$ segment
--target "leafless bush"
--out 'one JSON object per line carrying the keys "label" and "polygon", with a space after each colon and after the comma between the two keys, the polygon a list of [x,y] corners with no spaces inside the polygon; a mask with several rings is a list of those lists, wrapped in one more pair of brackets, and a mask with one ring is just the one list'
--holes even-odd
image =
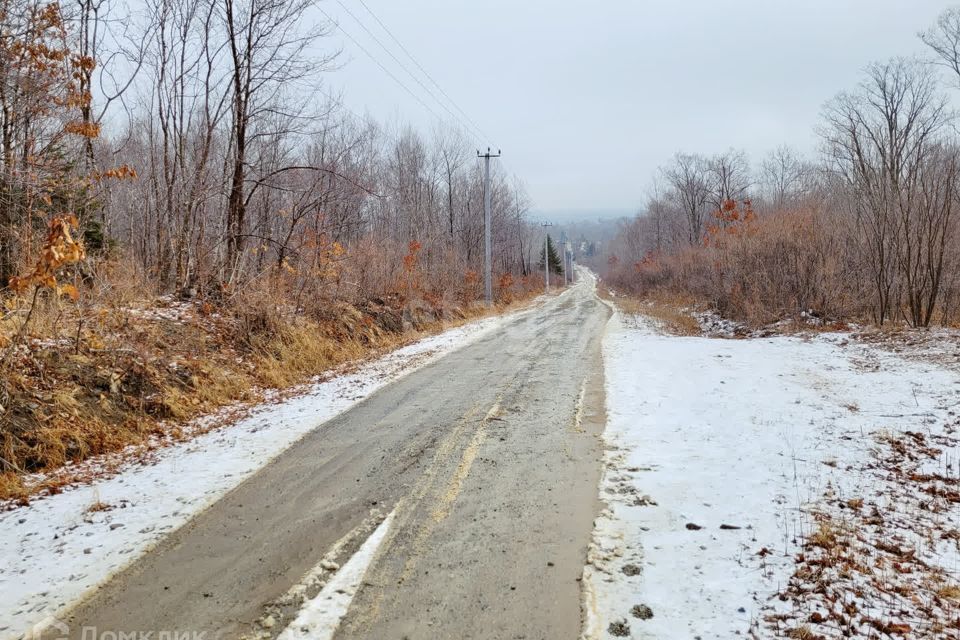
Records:
{"label": "leafless bush", "polygon": [[[956,119],[932,64],[923,60],[899,58],[868,66],[857,88],[840,94],[825,107],[820,134],[824,143],[822,163],[815,163],[782,146],[763,160],[758,181],[752,178],[746,158],[735,150],[714,157],[679,153],[661,170],[644,212],[624,224],[609,250],[608,279],[625,290],[645,296],[660,291],[693,297],[729,315],[758,325],[799,314],[873,321],[877,323],[902,322],[917,327],[956,323],[960,314],[960,261],[957,210],[960,205],[960,140],[956,135]],[[921,35],[940,64],[960,79],[960,11],[946,10],[933,28]]]}

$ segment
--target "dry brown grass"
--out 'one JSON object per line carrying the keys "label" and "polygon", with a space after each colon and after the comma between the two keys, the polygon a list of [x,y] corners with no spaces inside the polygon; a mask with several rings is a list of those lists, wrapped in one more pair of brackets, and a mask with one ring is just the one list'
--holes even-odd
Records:
{"label": "dry brown grass", "polygon": [[641,303],[643,308],[638,312],[652,317],[658,321],[673,334],[689,336],[698,335],[702,333],[700,326],[695,318],[691,315],[691,310],[697,306],[694,300],[688,296],[663,293],[657,293],[649,296]]}
{"label": "dry brown grass", "polygon": [[[59,491],[63,485],[85,479],[82,472],[60,472],[68,461],[74,463],[151,442],[176,440],[199,432],[182,428],[187,422],[226,406],[258,401],[265,389],[288,389],[344,365],[361,362],[419,338],[474,318],[525,304],[531,295],[518,290],[511,296],[516,302],[489,310],[478,304],[448,304],[438,298],[432,303],[391,300],[358,304],[326,300],[295,312],[276,301],[285,297],[255,293],[211,309],[209,302],[176,303],[134,299],[126,288],[120,296],[88,300],[82,309],[47,300],[37,309],[23,344],[8,353],[0,381],[0,500],[27,501],[32,493]],[[47,479],[24,483],[25,474],[40,473]]]}
{"label": "dry brown grass", "polygon": [[113,509],[113,505],[97,500],[86,509],[87,513],[92,513],[109,511]]}
{"label": "dry brown grass", "polygon": [[788,637],[797,640],[815,640],[821,636],[816,635],[808,626],[802,626],[790,630],[787,634]]}
{"label": "dry brown grass", "polygon": [[658,291],[650,293],[642,297],[622,294],[612,297],[606,289],[601,287],[599,292],[602,297],[614,303],[619,310],[627,314],[648,316],[653,319],[665,330],[673,335],[692,336],[702,334],[700,325],[690,312],[697,307],[696,301],[690,296],[681,295]]}
{"label": "dry brown grass", "polygon": [[945,599],[952,600],[960,602],[960,585],[954,584],[946,585],[938,589],[936,593],[938,597]]}
{"label": "dry brown grass", "polygon": [[812,533],[806,540],[806,546],[818,547],[827,552],[834,550],[841,540],[841,533],[830,521],[820,521],[817,530]]}
{"label": "dry brown grass", "polygon": [[373,348],[383,348],[395,340],[399,340],[398,336],[381,336],[359,335],[362,330],[358,327],[358,336],[341,340],[333,339],[322,334],[317,324],[297,323],[270,337],[255,348],[253,360],[258,381],[266,387],[282,388],[301,383],[307,378],[349,361],[362,358]]}

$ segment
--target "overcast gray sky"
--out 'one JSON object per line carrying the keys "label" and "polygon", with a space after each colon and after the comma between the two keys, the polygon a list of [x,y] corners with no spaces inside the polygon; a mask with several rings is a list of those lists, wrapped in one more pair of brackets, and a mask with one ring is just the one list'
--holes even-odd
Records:
{"label": "overcast gray sky", "polygon": [[[731,147],[746,149],[754,161],[782,142],[813,153],[817,144],[813,131],[824,101],[857,82],[860,70],[871,61],[923,52],[916,32],[929,26],[949,2],[926,0],[601,0],[590,3],[561,0],[363,0],[380,19],[503,153],[504,167],[524,180],[538,210],[624,210],[638,207],[655,168],[679,150],[713,153]],[[436,119],[339,31],[324,43],[343,46],[342,69],[327,75],[328,87],[343,94],[345,104],[356,113],[368,112],[380,119],[428,128]],[[319,6],[437,112],[445,115],[344,9],[344,5],[416,72],[415,68],[357,0],[324,0]]]}

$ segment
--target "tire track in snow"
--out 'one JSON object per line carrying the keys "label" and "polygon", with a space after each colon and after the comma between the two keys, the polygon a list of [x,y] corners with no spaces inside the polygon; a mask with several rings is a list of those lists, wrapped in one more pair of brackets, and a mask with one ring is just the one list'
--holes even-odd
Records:
{"label": "tire track in snow", "polygon": [[[333,638],[341,621],[346,614],[367,570],[386,536],[393,521],[396,508],[379,525],[344,566],[339,568],[316,596],[305,603],[296,617],[279,636],[278,640],[301,640],[305,638],[312,640],[327,640]],[[325,559],[310,573],[314,575],[330,567]]]}

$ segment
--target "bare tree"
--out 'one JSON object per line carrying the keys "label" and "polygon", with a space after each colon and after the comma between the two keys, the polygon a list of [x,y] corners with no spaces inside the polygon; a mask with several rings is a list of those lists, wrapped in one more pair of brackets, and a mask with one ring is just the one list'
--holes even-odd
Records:
{"label": "bare tree", "polygon": [[806,161],[791,147],[782,145],[769,153],[761,163],[760,174],[761,193],[767,205],[775,210],[797,207],[802,201],[814,191],[815,185],[816,168]]}
{"label": "bare tree", "polygon": [[702,155],[677,153],[671,165],[661,170],[663,177],[671,187],[671,193],[683,215],[685,222],[685,233],[687,242],[692,245],[701,243],[703,237],[710,199],[713,192],[709,163]]}
{"label": "bare tree", "polygon": [[727,201],[737,201],[745,199],[751,186],[750,167],[749,162],[744,152],[731,149],[724,153],[715,155],[707,161],[707,168],[710,184],[710,192],[709,203],[713,211],[720,211]]}
{"label": "bare tree", "polygon": [[257,130],[267,117],[279,115],[295,120],[305,116],[306,99],[292,100],[290,88],[311,79],[315,80],[318,72],[329,67],[335,58],[335,53],[320,59],[312,59],[307,53],[308,48],[329,29],[325,23],[305,30],[306,10],[314,4],[313,0],[216,0],[225,32],[228,51],[231,92],[230,130],[231,136],[230,184],[225,219],[226,248],[225,261],[228,279],[233,279],[237,272],[244,244],[248,195],[248,155],[251,144],[264,132]]}
{"label": "bare tree", "polygon": [[960,81],[960,7],[951,7],[940,14],[934,26],[920,34],[920,38],[936,55],[939,63],[946,67],[956,76],[955,80]]}
{"label": "bare tree", "polygon": [[142,122],[149,147],[150,170],[144,176],[150,188],[150,224],[154,238],[154,249],[143,257],[152,256],[162,287],[172,283],[179,290],[195,279],[198,257],[195,253],[197,236],[203,224],[202,216],[215,207],[219,177],[214,175],[219,129],[229,107],[229,85],[224,63],[224,47],[208,36],[216,27],[215,7],[207,0],[153,0],[145,61],[152,84],[148,99],[149,112]]}
{"label": "bare tree", "polygon": [[910,306],[910,321],[916,325],[927,325],[939,291],[940,278],[921,275],[942,262],[942,239],[947,232],[950,210],[935,213],[945,202],[945,192],[932,193],[939,189],[951,194],[954,171],[937,167],[934,158],[942,159],[942,135],[950,118],[945,97],[940,94],[933,74],[928,67],[914,60],[896,59],[889,62],[870,65],[857,91],[841,94],[830,103],[825,111],[826,126],[823,131],[831,167],[850,189],[849,203],[865,242],[867,264],[871,271],[875,298],[875,320],[882,325],[896,311],[898,290],[901,286]]}
{"label": "bare tree", "polygon": [[455,233],[455,217],[454,202],[456,197],[455,190],[457,186],[456,175],[466,162],[468,157],[463,140],[453,131],[443,131],[438,134],[437,144],[444,177],[446,196],[448,229],[451,240]]}

